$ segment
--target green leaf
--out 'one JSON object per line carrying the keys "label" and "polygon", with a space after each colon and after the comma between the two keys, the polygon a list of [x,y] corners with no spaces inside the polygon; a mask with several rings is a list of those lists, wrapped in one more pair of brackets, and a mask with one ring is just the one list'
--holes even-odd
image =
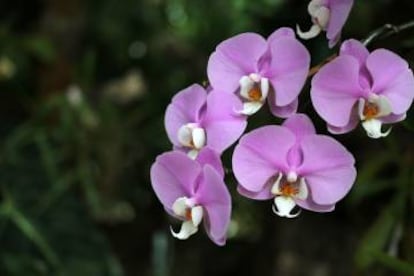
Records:
{"label": "green leaf", "polygon": [[378,179],[377,175],[383,171],[389,164],[392,159],[392,154],[388,151],[384,151],[384,152],[377,154],[375,158],[367,160],[363,164],[359,171],[355,186],[353,190],[348,199],[351,204],[355,206],[368,197],[376,194],[388,189],[395,187],[394,182],[387,179]]}
{"label": "green leaf", "polygon": [[47,261],[54,267],[59,267],[60,263],[56,254],[49,245],[47,241],[30,221],[20,212],[16,209],[14,207],[10,213],[10,218],[27,238],[33,242],[44,256]]}
{"label": "green leaf", "polygon": [[24,44],[28,51],[30,52],[37,58],[43,62],[48,63],[53,62],[56,57],[56,51],[55,47],[50,40],[45,37],[33,36],[35,37],[30,37],[24,41]]}
{"label": "green leaf", "polygon": [[379,263],[380,263],[384,266],[397,272],[401,273],[401,275],[414,275],[414,265],[403,261],[388,255],[384,253],[378,252],[374,254],[376,255],[375,256]]}
{"label": "green leaf", "polygon": [[401,216],[401,210],[403,206],[403,200],[400,196],[396,196],[392,202],[385,208],[375,222],[368,231],[363,238],[355,255],[355,261],[358,268],[365,269],[372,265],[376,260],[376,256],[384,250],[390,237],[392,231],[394,227],[399,220]]}
{"label": "green leaf", "polygon": [[25,253],[13,253],[5,252],[0,255],[0,275],[16,276],[23,275],[40,276],[44,275],[48,275],[49,270],[46,264],[43,259],[34,257],[33,255]]}

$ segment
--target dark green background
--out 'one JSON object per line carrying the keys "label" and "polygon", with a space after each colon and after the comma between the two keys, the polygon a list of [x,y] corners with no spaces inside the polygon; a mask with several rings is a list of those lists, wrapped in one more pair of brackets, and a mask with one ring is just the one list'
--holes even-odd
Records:
{"label": "dark green background", "polygon": [[[307,0],[232,0],[99,0],[47,1],[1,0],[0,8],[0,275],[77,275],[81,276],[110,275],[166,276],[231,275],[414,275],[414,217],[414,144],[414,114],[410,114],[405,122],[395,125],[390,136],[380,140],[370,140],[360,128],[351,133],[337,137],[354,154],[357,161],[358,179],[350,194],[338,204],[335,212],[327,214],[303,212],[299,218],[291,220],[272,215],[270,202],[255,202],[241,197],[235,191],[236,184],[231,174],[225,179],[233,195],[233,221],[227,245],[222,248],[215,246],[202,231],[185,242],[174,240],[169,233],[169,224],[178,225],[167,216],[151,189],[149,178],[149,168],[157,155],[171,148],[163,126],[164,111],[172,96],[193,82],[205,83],[207,58],[219,42],[240,32],[253,31],[266,36],[279,27],[301,25],[305,30],[311,23],[306,10]],[[357,0],[343,33],[343,38],[362,39],[385,23],[400,24],[414,19],[414,3],[410,0]],[[409,30],[383,39],[377,39],[370,45],[371,49],[385,47],[393,50],[414,65],[414,32]],[[311,53],[313,66],[337,51],[328,49],[325,36],[304,43]],[[301,95],[300,111],[312,116],[320,133],[327,133],[324,124],[315,113],[309,102],[309,80]],[[281,123],[264,109],[250,119],[249,130],[265,124]],[[81,91],[81,100],[69,102],[68,97],[73,89]],[[225,166],[230,169],[230,149],[224,156]]]}

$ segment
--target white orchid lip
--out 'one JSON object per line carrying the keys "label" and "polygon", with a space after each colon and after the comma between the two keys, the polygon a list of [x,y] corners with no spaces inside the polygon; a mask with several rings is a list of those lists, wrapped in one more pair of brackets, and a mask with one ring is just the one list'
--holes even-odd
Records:
{"label": "white orchid lip", "polygon": [[268,94],[269,90],[269,80],[253,72],[252,74],[242,77],[239,82],[240,84],[240,97],[244,100],[243,108],[239,113],[246,115],[251,115],[257,112],[263,105]]}
{"label": "white orchid lip", "polygon": [[176,238],[182,240],[188,239],[192,235],[198,231],[198,227],[202,220],[203,216],[203,207],[196,204],[193,200],[186,197],[179,197],[174,203],[172,207],[174,214],[181,218],[183,221],[179,232],[174,232],[171,226],[170,228],[171,234]]}
{"label": "white orchid lip", "polygon": [[314,24],[313,24],[309,30],[305,32],[301,31],[300,27],[297,25],[296,27],[298,36],[301,38],[307,40],[316,37],[322,30],[326,30],[330,19],[330,11],[324,4],[322,0],[311,0],[308,6],[308,12],[310,15]]}
{"label": "white orchid lip", "polygon": [[381,127],[382,127],[382,123],[380,120],[374,119],[369,119],[371,120],[366,120],[362,122],[362,125],[366,132],[368,137],[375,139],[376,139],[388,136],[390,133],[392,129],[393,128],[390,128],[384,132],[382,132]]}
{"label": "white orchid lip", "polygon": [[300,210],[295,213],[291,213],[294,208],[295,208],[296,204],[294,200],[290,197],[280,196],[274,198],[274,204],[272,207],[273,212],[277,215],[281,217],[294,218],[300,215]]}
{"label": "white orchid lip", "polygon": [[198,151],[206,145],[206,133],[204,129],[197,124],[195,123],[189,123],[180,127],[178,131],[178,140],[182,146],[189,148],[190,148],[190,150],[188,154],[190,158],[195,159],[198,153]]}
{"label": "white orchid lip", "polygon": [[289,172],[286,177],[281,173],[279,173],[276,180],[273,185],[271,189],[271,193],[275,195],[274,202],[272,209],[274,213],[282,217],[292,218],[296,217],[300,214],[300,210],[297,212],[292,214],[292,210],[296,207],[295,199],[304,200],[308,198],[309,192],[304,178],[299,178],[295,172]]}
{"label": "white orchid lip", "polygon": [[384,132],[381,131],[382,126],[382,122],[379,118],[390,115],[392,113],[392,109],[391,105],[389,101],[386,97],[381,95],[371,94],[368,98],[368,100],[361,98],[358,103],[358,114],[362,123],[363,127],[370,138],[378,139],[379,138],[388,136],[391,131],[391,128]]}

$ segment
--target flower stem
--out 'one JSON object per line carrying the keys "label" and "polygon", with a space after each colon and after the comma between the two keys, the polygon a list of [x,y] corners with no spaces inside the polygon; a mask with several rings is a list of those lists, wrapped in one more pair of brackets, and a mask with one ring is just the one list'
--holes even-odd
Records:
{"label": "flower stem", "polygon": [[366,46],[373,42],[374,40],[379,39],[383,39],[392,35],[397,34],[401,32],[409,29],[414,28],[414,20],[413,20],[400,25],[398,25],[386,24],[370,33],[367,38],[366,38],[361,42]]}

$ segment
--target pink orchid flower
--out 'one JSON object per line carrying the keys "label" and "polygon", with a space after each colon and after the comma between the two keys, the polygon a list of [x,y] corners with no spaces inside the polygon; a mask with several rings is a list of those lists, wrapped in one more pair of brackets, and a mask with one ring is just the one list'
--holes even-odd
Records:
{"label": "pink orchid flower", "polygon": [[165,116],[165,126],[169,139],[173,144],[175,149],[181,150],[187,152],[192,158],[196,157],[198,153],[202,148],[207,146],[214,150],[220,154],[237,140],[244,131],[247,123],[245,116],[235,113],[234,108],[241,108],[242,103],[235,95],[223,93],[215,90],[208,92],[200,85],[194,84],[175,95],[171,103],[167,108]]}
{"label": "pink orchid flower", "polygon": [[301,208],[317,212],[328,212],[333,210],[336,203],[344,197],[350,190],[356,177],[356,173],[353,156],[338,142],[330,137],[316,134],[313,124],[307,116],[302,114],[295,114],[285,121],[282,126],[266,126],[255,130],[243,136],[234,150],[233,159],[233,171],[239,184],[238,189],[239,193],[251,199],[262,200],[274,199],[273,212],[280,216],[291,218],[295,217],[300,213],[293,210],[297,204]]}
{"label": "pink orchid flower", "polygon": [[329,131],[336,134],[349,132],[361,123],[370,138],[380,138],[388,135],[390,130],[383,132],[381,128],[383,123],[394,123],[405,119],[406,113],[411,105],[414,98],[414,76],[406,61],[391,51],[384,49],[378,49],[370,53],[363,44],[356,40],[346,40],[341,47],[339,56],[321,68],[312,80],[311,97],[313,105],[319,115],[327,122]]}
{"label": "pink orchid flower", "polygon": [[220,43],[213,54],[209,57],[207,72],[211,86],[215,89],[232,94],[236,94],[242,101],[243,105],[237,112],[246,115],[251,115],[257,112],[264,104],[267,98],[272,113],[276,116],[285,118],[296,112],[298,103],[297,98],[306,80],[310,62],[310,56],[307,50],[295,37],[293,30],[286,28],[279,28],[267,40],[255,33],[245,33],[237,35]]}
{"label": "pink orchid flower", "polygon": [[185,153],[178,151],[168,152],[158,156],[151,168],[151,182],[154,191],[168,213],[182,221],[180,232],[174,232],[171,227],[171,232],[174,237],[181,240],[187,239],[198,231],[198,227],[203,220],[206,231],[211,240],[219,246],[225,245],[227,229],[230,223],[231,211],[231,197],[223,180],[224,174],[223,168],[219,157],[216,152],[208,148],[203,148],[200,152],[195,160],[188,157]]}
{"label": "pink orchid flower", "polygon": [[339,41],[341,34],[342,29],[348,17],[353,5],[353,0],[311,0],[308,6],[308,11],[312,19],[313,24],[309,31],[303,33],[297,25],[297,33],[300,38],[305,39],[310,39],[316,37],[322,31],[326,31],[329,42],[329,47],[333,47]]}

